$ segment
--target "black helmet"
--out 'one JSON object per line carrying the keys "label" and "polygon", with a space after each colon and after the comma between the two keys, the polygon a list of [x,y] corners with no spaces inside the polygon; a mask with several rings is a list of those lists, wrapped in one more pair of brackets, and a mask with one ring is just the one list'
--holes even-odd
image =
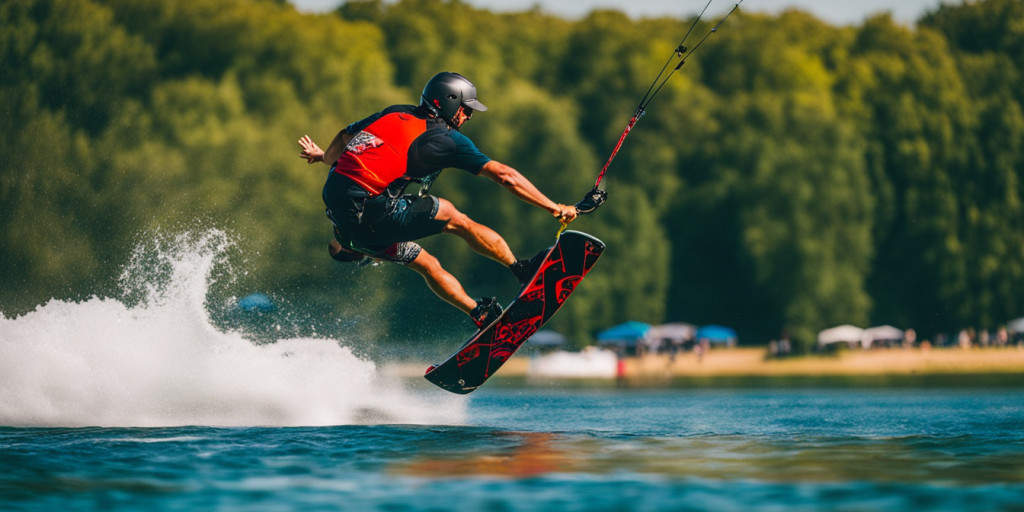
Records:
{"label": "black helmet", "polygon": [[454,127],[454,119],[460,106],[465,106],[475,111],[486,111],[487,107],[477,100],[476,86],[465,77],[457,73],[449,72],[441,72],[432,77],[424,87],[421,97],[421,103]]}

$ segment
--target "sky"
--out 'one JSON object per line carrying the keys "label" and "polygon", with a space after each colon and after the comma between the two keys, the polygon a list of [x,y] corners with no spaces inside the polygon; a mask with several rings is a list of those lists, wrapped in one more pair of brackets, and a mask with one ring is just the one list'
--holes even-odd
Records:
{"label": "sky", "polygon": [[[838,25],[858,25],[868,16],[881,12],[890,12],[897,22],[911,25],[923,14],[938,7],[942,3],[959,3],[959,0],[742,0],[741,9],[748,12],[777,13],[791,7],[810,12],[820,19]],[[633,17],[669,15],[674,16],[688,16],[698,13],[705,4],[705,0],[464,0],[467,4],[496,11],[522,11],[538,4],[544,11],[572,19],[581,17],[598,8],[613,8],[624,12]],[[322,12],[331,10],[341,4],[343,0],[290,0],[300,10],[306,12]],[[720,15],[730,10],[737,0],[713,0],[709,13]]]}

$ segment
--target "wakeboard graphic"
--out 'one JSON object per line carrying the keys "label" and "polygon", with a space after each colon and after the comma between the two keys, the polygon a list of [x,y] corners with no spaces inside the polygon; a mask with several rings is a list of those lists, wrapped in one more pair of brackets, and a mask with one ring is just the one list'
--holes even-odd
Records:
{"label": "wakeboard graphic", "polygon": [[425,378],[439,387],[457,394],[467,394],[478,388],[489,378],[538,330],[558,311],[592,267],[605,249],[604,243],[589,234],[570,230],[562,233],[550,249],[534,275],[500,317],[476,333],[446,360],[427,369]]}

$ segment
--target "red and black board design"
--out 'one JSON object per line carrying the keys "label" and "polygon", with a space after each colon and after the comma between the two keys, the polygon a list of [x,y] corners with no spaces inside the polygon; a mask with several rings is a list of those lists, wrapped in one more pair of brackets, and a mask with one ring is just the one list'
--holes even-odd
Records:
{"label": "red and black board design", "polygon": [[499,369],[516,350],[557,312],[604,251],[605,245],[595,237],[578,231],[564,231],[551,249],[531,280],[498,319],[478,332],[444,362],[427,368],[425,378],[439,387],[457,394],[468,394],[480,386]]}

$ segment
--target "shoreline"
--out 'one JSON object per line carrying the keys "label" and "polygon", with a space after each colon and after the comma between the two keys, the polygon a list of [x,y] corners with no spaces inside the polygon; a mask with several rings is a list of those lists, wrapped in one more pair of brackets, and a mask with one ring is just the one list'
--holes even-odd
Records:
{"label": "shoreline", "polygon": [[954,374],[1024,373],[1024,349],[1011,347],[1007,348],[894,349],[858,350],[844,351],[834,355],[813,355],[766,359],[764,348],[742,348],[713,350],[700,357],[691,352],[679,355],[674,362],[662,354],[626,359],[626,375],[644,376],[665,373],[673,376],[692,377],[710,376],[751,377],[772,377],[803,376],[807,377]]}
{"label": "shoreline", "polygon": [[[844,351],[834,355],[810,355],[768,359],[764,348],[737,348],[713,349],[699,358],[694,352],[679,353],[674,359],[662,354],[623,358],[620,375],[608,372],[580,377],[538,375],[530,369],[534,355],[517,355],[506,362],[490,382],[497,386],[530,385],[569,387],[605,387],[609,386],[644,387],[882,386],[1024,386],[1024,348],[1015,346],[1003,348],[884,349]],[[428,364],[406,363],[384,367],[386,372],[403,377],[421,377]]]}

